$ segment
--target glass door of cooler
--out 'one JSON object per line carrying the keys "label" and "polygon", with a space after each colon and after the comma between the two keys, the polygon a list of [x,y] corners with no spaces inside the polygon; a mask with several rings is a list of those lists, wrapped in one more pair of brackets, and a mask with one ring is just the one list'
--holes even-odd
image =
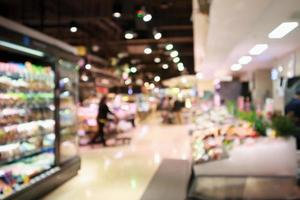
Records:
{"label": "glass door of cooler", "polygon": [[63,60],[59,60],[59,68],[58,66],[59,74],[59,81],[58,85],[59,97],[59,150],[59,162],[61,163],[66,161],[74,157],[78,154],[78,148],[77,128],[78,130],[77,123],[77,113],[78,91],[78,73],[77,66],[69,62]]}

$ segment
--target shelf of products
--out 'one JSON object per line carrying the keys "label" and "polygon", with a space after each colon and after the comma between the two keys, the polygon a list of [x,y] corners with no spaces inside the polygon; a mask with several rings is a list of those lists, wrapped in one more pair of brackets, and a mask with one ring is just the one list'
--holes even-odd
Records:
{"label": "shelf of products", "polygon": [[53,104],[54,100],[54,73],[51,67],[37,66],[28,62],[24,63],[8,63],[0,62],[0,105],[1,109],[0,116],[0,198],[3,198],[13,193],[23,186],[29,184],[30,180],[42,172],[51,168],[54,164],[54,146],[55,140],[54,127],[55,123],[54,118],[54,112],[55,108]]}
{"label": "shelf of products", "polygon": [[49,151],[49,152],[45,151],[35,156],[30,157],[21,160],[21,161],[4,166],[6,167],[1,167],[0,172],[0,199],[4,199],[6,197],[10,195],[15,191],[19,190],[23,187],[29,185],[36,178],[41,178],[37,176],[39,175],[52,167],[54,162],[54,156],[53,152]]}

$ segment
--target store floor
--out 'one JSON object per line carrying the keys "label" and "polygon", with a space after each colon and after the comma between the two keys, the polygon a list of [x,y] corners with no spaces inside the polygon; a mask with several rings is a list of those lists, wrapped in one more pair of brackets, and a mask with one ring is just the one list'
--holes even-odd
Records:
{"label": "store floor", "polygon": [[152,118],[141,124],[135,129],[130,132],[132,139],[130,145],[122,145],[115,147],[111,147],[103,148],[99,146],[92,147],[84,147],[80,149],[82,161],[82,168],[77,176],[72,179],[45,197],[44,200],[82,200],[89,199],[94,200],[98,199],[113,200],[135,200],[140,199],[147,186],[163,158],[186,159],[190,159],[190,144],[187,127],[184,125],[161,125],[158,120],[158,116],[152,116]]}

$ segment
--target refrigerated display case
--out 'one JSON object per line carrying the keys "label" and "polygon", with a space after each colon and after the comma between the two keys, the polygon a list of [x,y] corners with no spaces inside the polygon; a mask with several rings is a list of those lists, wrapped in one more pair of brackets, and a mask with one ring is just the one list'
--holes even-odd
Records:
{"label": "refrigerated display case", "polygon": [[0,62],[0,100],[1,104],[0,121],[0,164],[1,175],[0,198],[8,196],[20,187],[26,184],[34,177],[44,171],[51,168],[54,164],[54,148],[55,144],[54,123],[54,107],[53,103],[54,97],[54,75],[53,70],[49,67],[36,66],[28,62],[24,64],[20,63],[6,63]]}
{"label": "refrigerated display case", "polygon": [[59,146],[60,150],[60,162],[64,162],[72,158],[77,155],[77,143],[78,145],[77,132],[78,128],[77,124],[77,114],[78,92],[79,83],[78,78],[78,73],[74,64],[66,61],[60,60],[58,69],[60,74],[59,81],[59,113],[60,127],[59,131],[60,137],[60,142]]}
{"label": "refrigerated display case", "polygon": [[77,152],[77,128],[76,107],[78,96],[78,75],[77,58],[73,47],[4,18],[0,17],[0,199],[37,199],[75,175],[80,167],[80,159]]}

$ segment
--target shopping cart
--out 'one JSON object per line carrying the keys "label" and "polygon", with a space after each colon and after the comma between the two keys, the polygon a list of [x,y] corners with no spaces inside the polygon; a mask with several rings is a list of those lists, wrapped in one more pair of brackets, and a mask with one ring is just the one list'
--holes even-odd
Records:
{"label": "shopping cart", "polygon": [[128,126],[129,123],[132,128],[131,122],[129,122],[125,119],[117,119],[119,120],[113,119],[109,119],[104,128],[105,136],[106,140],[114,140],[114,145],[127,144],[129,144],[131,140],[130,134],[127,132],[129,131]]}

